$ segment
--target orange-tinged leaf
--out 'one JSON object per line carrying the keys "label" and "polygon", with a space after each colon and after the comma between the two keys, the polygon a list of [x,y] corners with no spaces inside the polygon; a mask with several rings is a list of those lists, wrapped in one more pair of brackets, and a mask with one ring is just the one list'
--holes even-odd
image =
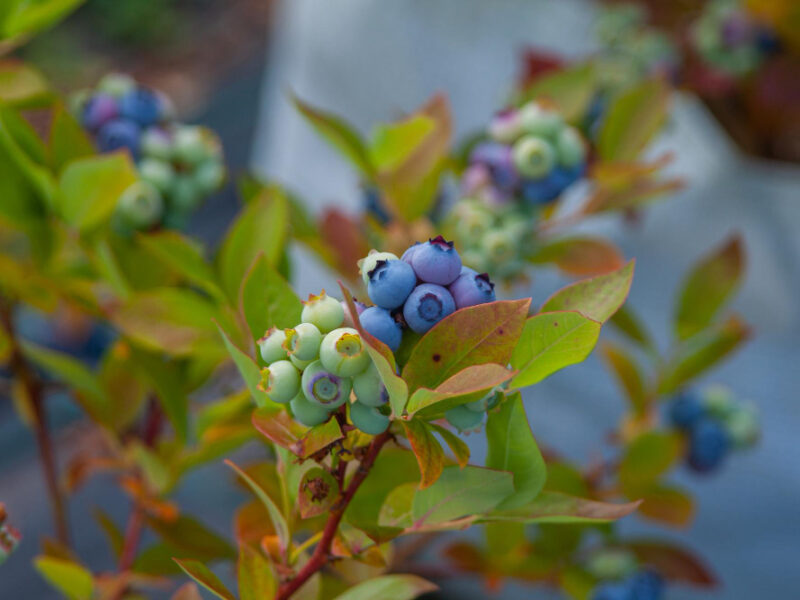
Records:
{"label": "orange-tinged leaf", "polygon": [[644,378],[634,357],[626,351],[623,347],[606,341],[601,347],[603,357],[625,393],[635,413],[642,416],[648,406],[648,395]]}
{"label": "orange-tinged leaf", "polygon": [[694,515],[694,503],[691,497],[684,491],[674,486],[660,483],[656,483],[640,492],[637,496],[643,500],[638,512],[645,518],[675,527],[687,527],[691,522]]}
{"label": "orange-tinged leaf", "polygon": [[573,237],[559,240],[540,246],[530,260],[535,264],[553,263],[560,269],[569,275],[578,276],[588,276],[601,274],[616,270],[623,266],[624,260],[622,253],[616,246],[604,239],[585,237]]}
{"label": "orange-tinged leaf", "polygon": [[235,596],[230,592],[214,573],[199,561],[188,559],[173,559],[180,567],[183,571],[203,587],[222,600],[236,600]]}
{"label": "orange-tinged leaf", "polygon": [[440,435],[453,453],[460,467],[464,467],[468,464],[470,457],[470,450],[468,445],[457,435],[448,429],[435,423],[427,424],[437,433]]}
{"label": "orange-tinged leaf", "polygon": [[326,422],[311,428],[293,445],[289,449],[300,458],[306,458],[315,454],[344,438],[342,431],[338,422],[335,418],[331,418]]}
{"label": "orange-tinged leaf", "polygon": [[261,408],[255,410],[252,415],[252,423],[256,430],[276,445],[288,449],[293,448],[306,433],[309,429],[296,422],[286,411],[273,412],[271,408]]}
{"label": "orange-tinged leaf", "polygon": [[343,274],[350,280],[354,281],[358,280],[358,271],[357,262],[369,252],[370,246],[359,224],[347,215],[336,209],[327,209],[323,215],[319,225],[320,234],[326,245],[334,255],[338,271]]}
{"label": "orange-tinged leaf", "polygon": [[426,424],[418,420],[403,421],[404,430],[419,465],[421,476],[419,489],[427,488],[435,482],[441,474],[444,467],[445,457],[441,446]]}
{"label": "orange-tinged leaf", "polygon": [[640,562],[650,565],[657,569],[660,574],[670,581],[684,582],[703,587],[714,587],[717,583],[715,576],[700,558],[685,549],[663,541],[637,540],[626,544],[626,547],[635,553]]}

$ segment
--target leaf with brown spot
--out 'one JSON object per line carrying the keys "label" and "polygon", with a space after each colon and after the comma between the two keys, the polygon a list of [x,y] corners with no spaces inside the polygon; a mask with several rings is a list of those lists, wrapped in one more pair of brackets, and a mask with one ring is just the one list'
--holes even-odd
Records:
{"label": "leaf with brown spot", "polygon": [[300,458],[306,458],[315,454],[327,448],[344,437],[339,424],[335,418],[331,418],[326,422],[311,428],[296,442],[288,448]]}
{"label": "leaf with brown spot", "polygon": [[298,508],[301,516],[305,519],[323,514],[331,508],[339,497],[339,485],[332,475],[326,470],[319,467],[315,467],[305,472],[299,484],[298,499]]}
{"label": "leaf with brown spot", "polygon": [[411,392],[421,388],[435,389],[452,376],[468,367],[489,363],[508,364],[529,312],[530,298],[510,301],[498,301],[466,308],[456,311],[438,323],[424,335],[411,352],[402,374]]}
{"label": "leaf with brown spot", "polygon": [[435,482],[441,474],[444,467],[445,457],[441,446],[426,424],[418,420],[402,422],[405,432],[418,463],[421,475],[419,489],[427,488]]}

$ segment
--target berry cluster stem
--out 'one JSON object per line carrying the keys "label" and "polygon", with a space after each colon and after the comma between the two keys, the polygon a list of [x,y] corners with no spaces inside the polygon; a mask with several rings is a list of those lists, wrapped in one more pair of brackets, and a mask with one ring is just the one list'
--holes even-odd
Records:
{"label": "berry cluster stem", "polygon": [[331,547],[342,518],[354,495],[369,473],[382,447],[391,437],[388,431],[375,437],[371,443],[355,474],[340,499],[333,507],[323,530],[322,536],[311,557],[296,576],[282,584],[276,594],[274,600],[287,600],[302,587],[304,583],[320,570],[329,562]]}

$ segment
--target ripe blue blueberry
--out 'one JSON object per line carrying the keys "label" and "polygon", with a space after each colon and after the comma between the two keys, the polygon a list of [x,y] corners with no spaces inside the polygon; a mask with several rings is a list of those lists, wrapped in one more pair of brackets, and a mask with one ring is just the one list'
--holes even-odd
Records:
{"label": "ripe blue blueberry", "polygon": [[90,97],[85,104],[81,113],[81,121],[83,126],[92,132],[97,132],[104,124],[118,116],[118,107],[117,100],[112,96],[108,94],[99,93]]}
{"label": "ripe blue blueberry", "polygon": [[388,346],[393,352],[398,349],[402,340],[402,329],[400,325],[394,318],[388,310],[378,307],[370,307],[363,311],[359,317],[361,325],[367,332]]}
{"label": "ripe blue blueberry", "polygon": [[288,358],[288,354],[283,345],[286,340],[286,335],[283,329],[271,328],[257,342],[261,356],[265,363],[269,364],[280,360],[284,360]]}
{"label": "ripe blue blueberry", "polygon": [[120,115],[138,124],[142,127],[147,127],[156,123],[160,116],[160,103],[158,97],[151,91],[142,87],[138,87],[122,95],[119,100],[119,109]]}
{"label": "ripe blue blueberry", "polygon": [[635,600],[661,600],[664,590],[664,582],[662,577],[657,573],[651,570],[643,570],[636,573],[630,578],[630,582],[633,592],[633,596]]}
{"label": "ripe blue blueberry", "polygon": [[362,432],[372,435],[377,435],[387,430],[390,423],[389,417],[382,414],[377,408],[358,402],[350,404],[350,418],[354,425]]}
{"label": "ripe blue blueberry", "polygon": [[387,403],[389,399],[388,393],[373,362],[372,362],[369,367],[362,373],[353,378],[353,390],[359,403],[368,406],[379,407]]}
{"label": "ripe blue blueberry", "polygon": [[412,267],[418,278],[423,282],[445,286],[453,282],[460,274],[462,263],[461,259],[452,242],[447,241],[440,235],[420,245],[418,249],[414,251],[412,258]]}
{"label": "ripe blue blueberry", "polygon": [[295,420],[306,426],[311,427],[321,424],[327,421],[330,416],[330,412],[318,404],[309,401],[302,392],[290,401],[290,407]]}
{"label": "ripe blue blueberry", "polygon": [[303,303],[304,305],[301,315],[301,321],[314,324],[322,333],[327,333],[337,328],[342,326],[345,314],[343,306],[337,299],[327,295],[324,289],[319,295],[310,295],[307,301]]}
{"label": "ripe blue blueberry", "polygon": [[[355,321],[352,316],[346,302],[342,301],[341,304],[343,311],[344,315],[343,326],[348,327],[355,327]],[[365,304],[353,298],[353,303],[355,307],[357,315],[361,315],[367,308]]]}
{"label": "ripe blue blueberry", "polygon": [[460,432],[472,431],[480,427],[483,421],[484,413],[471,410],[462,405],[459,405],[445,412],[445,417],[448,422]]}
{"label": "ripe blue blueberry", "polygon": [[544,139],[539,137],[527,135],[518,140],[513,146],[512,151],[513,160],[517,170],[523,178],[540,179],[546,176],[554,167],[556,160],[556,155],[552,145]]}
{"label": "ripe blue blueberry", "polygon": [[400,260],[379,260],[368,274],[369,281],[367,286],[368,294],[373,303],[382,308],[393,309],[402,305],[415,286],[417,278],[413,268],[407,262]]}
{"label": "ripe blue blueberry", "polygon": [[634,595],[632,586],[629,580],[619,582],[606,582],[596,587],[592,596],[592,600],[638,600]]}
{"label": "ripe blue blueberry", "polygon": [[418,248],[422,245],[420,242],[416,242],[408,248],[407,248],[401,257],[401,259],[410,265],[412,264],[412,260],[413,256]]}
{"label": "ripe blue blueberry", "polygon": [[701,473],[711,472],[720,466],[730,447],[730,442],[727,432],[719,422],[708,418],[704,418],[697,422],[689,432],[689,447],[688,464],[695,471]]}
{"label": "ripe blue blueberry", "polygon": [[307,400],[330,411],[344,404],[349,398],[352,387],[352,380],[348,377],[341,377],[326,370],[320,361],[315,361],[306,367],[301,378],[302,391]]}
{"label": "ripe blue blueberry", "polygon": [[134,122],[129,120],[119,118],[107,122],[100,129],[97,136],[97,143],[98,147],[101,152],[110,152],[122,148],[127,148],[135,159],[139,156],[141,128]]}
{"label": "ripe blue blueberry", "polygon": [[349,328],[338,328],[328,333],[323,339],[319,349],[320,361],[326,370],[341,377],[352,377],[364,371],[371,362],[364,343],[356,330]]}
{"label": "ripe blue blueberry", "polygon": [[358,261],[359,272],[366,287],[369,283],[369,272],[373,270],[380,259],[385,261],[398,259],[397,256],[389,252],[379,252],[373,249],[368,254],[366,257]]}
{"label": "ripe blue blueberry", "polygon": [[524,181],[521,186],[521,193],[523,198],[530,204],[543,204],[555,200],[574,179],[573,175],[569,172],[560,168],[554,168],[544,177],[537,179],[528,179]]}
{"label": "ripe blue blueberry", "polygon": [[447,289],[439,285],[425,283],[416,287],[407,300],[403,308],[403,315],[408,326],[414,331],[421,334],[426,332],[442,319],[455,311],[455,303],[451,294]]}
{"label": "ripe blue blueberry", "polygon": [[705,410],[697,397],[693,394],[684,392],[672,401],[669,408],[669,414],[670,420],[674,426],[680,429],[689,430],[705,415]]}
{"label": "ripe blue blueberry", "polygon": [[452,295],[457,309],[463,308],[494,301],[495,297],[494,284],[491,282],[487,273],[480,274],[473,270],[467,267],[462,267],[461,274],[448,288]]}
{"label": "ripe blue blueberry", "polygon": [[383,203],[379,190],[372,186],[365,188],[363,197],[366,213],[373,217],[380,225],[386,225],[391,219],[391,215],[387,210]]}
{"label": "ripe blue blueberry", "polygon": [[300,389],[300,374],[297,368],[288,360],[280,360],[270,364],[269,367],[262,369],[262,381],[258,386],[275,402],[283,404],[290,402],[298,393]]}
{"label": "ripe blue blueberry", "polygon": [[518,171],[513,160],[511,146],[494,142],[484,142],[474,148],[470,156],[470,162],[484,165],[488,170],[493,184],[499,189],[507,192],[513,190],[517,184],[519,179]]}
{"label": "ripe blue blueberry", "polygon": [[283,346],[290,356],[294,356],[298,359],[304,361],[314,360],[319,355],[320,345],[322,341],[322,334],[316,326],[310,323],[300,323],[295,328],[287,329],[285,331],[286,338]]}

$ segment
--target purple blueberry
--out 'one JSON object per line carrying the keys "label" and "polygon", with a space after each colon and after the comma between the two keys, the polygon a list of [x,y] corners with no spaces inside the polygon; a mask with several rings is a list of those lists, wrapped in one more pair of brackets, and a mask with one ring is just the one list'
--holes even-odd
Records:
{"label": "purple blueberry", "polygon": [[410,265],[412,265],[412,260],[413,256],[416,252],[416,250],[420,248],[422,244],[419,242],[415,242],[413,245],[406,249],[406,250],[401,257],[401,259]]}
{"label": "purple blueberry", "polygon": [[393,309],[402,305],[416,285],[416,276],[413,268],[407,262],[400,260],[379,260],[372,270],[368,271],[368,294],[373,303],[383,308]]}
{"label": "purple blueberry", "polygon": [[730,446],[729,436],[721,423],[708,418],[703,418],[694,425],[689,433],[689,448],[688,463],[691,469],[699,473],[708,473],[719,467],[727,453]]}
{"label": "purple blueberry", "polygon": [[416,287],[407,299],[403,309],[403,315],[409,327],[414,331],[421,334],[426,332],[442,319],[455,311],[455,301],[447,289],[439,285],[425,283]]}
{"label": "purple blueberry", "polygon": [[634,594],[633,587],[629,581],[623,581],[621,582],[607,582],[600,585],[595,589],[592,596],[592,600],[638,600]]}
{"label": "purple blueberry", "polygon": [[452,295],[457,309],[463,308],[494,301],[496,299],[494,289],[494,285],[490,280],[488,274],[484,273],[480,274],[468,267],[462,267],[461,274],[448,288]]}
{"label": "purple blueberry", "polygon": [[462,264],[461,259],[452,242],[448,242],[440,235],[419,246],[414,252],[411,259],[413,269],[419,279],[424,282],[445,286],[450,284],[460,275]]}
{"label": "purple blueberry", "polygon": [[399,347],[402,340],[402,330],[400,325],[392,316],[388,310],[376,306],[365,309],[360,315],[360,322],[362,327],[370,334],[387,345],[392,351],[396,351]]}
{"label": "purple blueberry", "polygon": [[156,94],[145,88],[138,87],[123,95],[119,100],[119,109],[120,115],[138,124],[142,127],[146,127],[154,124],[158,122],[160,118],[162,109],[160,101]]}
{"label": "purple blueberry", "polygon": [[117,100],[112,96],[108,94],[98,93],[89,98],[83,108],[81,115],[81,121],[84,127],[92,132],[97,132],[104,124],[118,116],[118,109]]}
{"label": "purple blueberry", "polygon": [[126,119],[115,119],[106,123],[99,131],[97,137],[97,145],[101,152],[110,152],[122,148],[127,148],[135,158],[138,157],[140,147],[141,131],[140,127],[135,123]]}
{"label": "purple blueberry", "polygon": [[635,600],[659,600],[663,597],[664,587],[664,580],[659,574],[651,570],[642,570],[633,575],[630,579],[632,589]]}
{"label": "purple blueberry", "polygon": [[484,165],[488,168],[493,184],[502,190],[507,191],[514,189],[518,182],[518,177],[517,170],[514,164],[511,147],[507,145],[494,142],[485,142],[476,146],[473,150],[470,156],[470,162]]}
{"label": "purple blueberry", "polygon": [[689,430],[704,416],[705,412],[701,402],[695,395],[687,393],[683,393],[672,401],[669,408],[669,414],[670,420],[675,427],[685,430]]}

